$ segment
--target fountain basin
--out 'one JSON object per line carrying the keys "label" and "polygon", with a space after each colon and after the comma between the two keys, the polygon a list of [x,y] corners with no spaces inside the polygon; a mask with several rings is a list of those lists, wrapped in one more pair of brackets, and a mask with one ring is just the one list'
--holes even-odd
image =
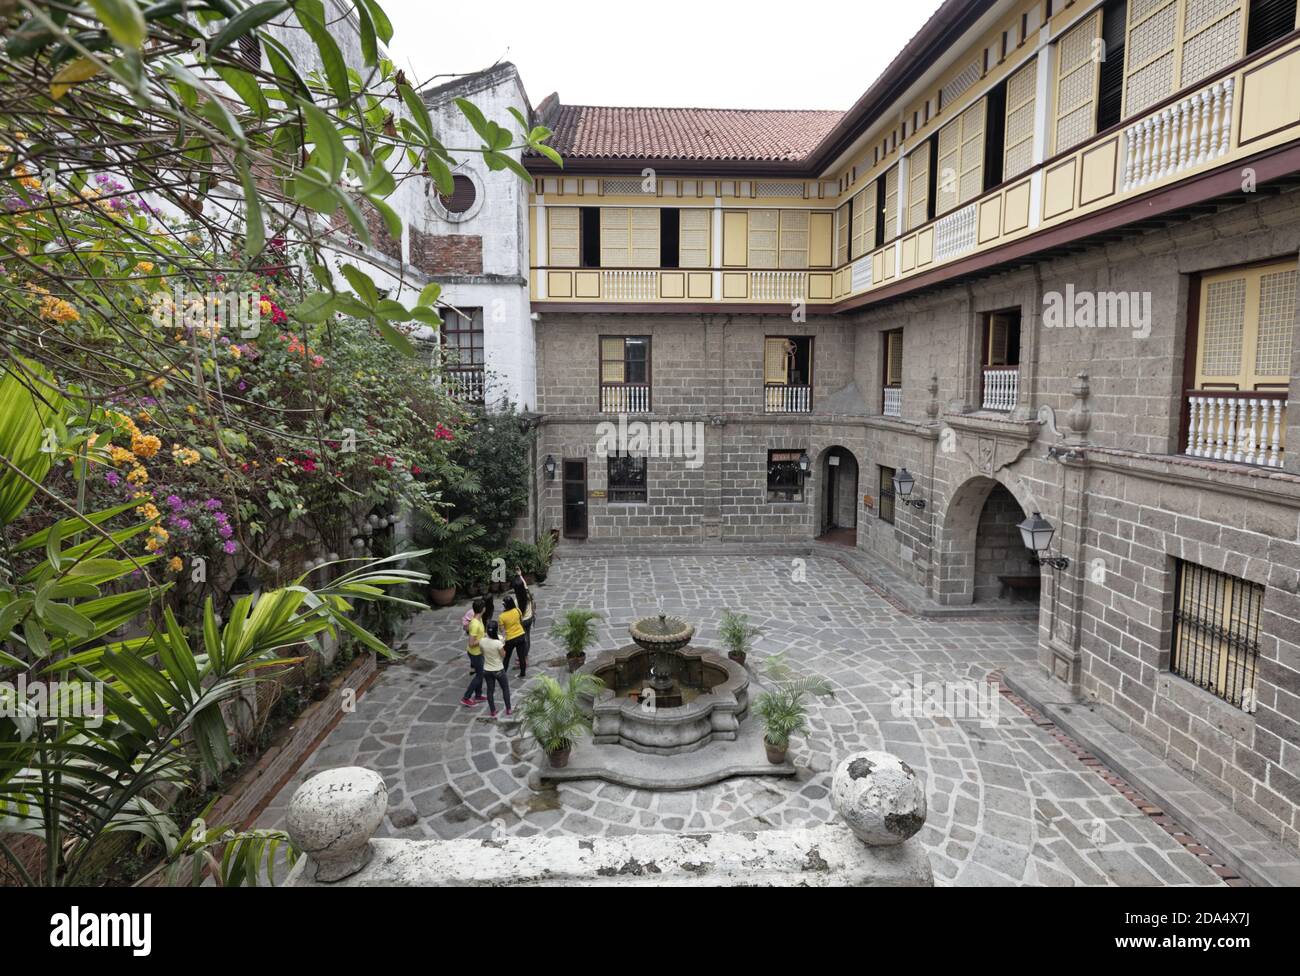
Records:
{"label": "fountain basin", "polygon": [[[666,755],[691,752],[714,740],[734,741],[749,707],[749,674],[742,666],[711,650],[689,646],[669,651],[634,644],[602,653],[579,670],[600,677],[607,687],[582,703],[593,719],[593,744],[617,744],[639,752]],[[652,685],[651,668],[670,654],[677,684],[671,707],[649,706],[640,700],[640,692]]]}

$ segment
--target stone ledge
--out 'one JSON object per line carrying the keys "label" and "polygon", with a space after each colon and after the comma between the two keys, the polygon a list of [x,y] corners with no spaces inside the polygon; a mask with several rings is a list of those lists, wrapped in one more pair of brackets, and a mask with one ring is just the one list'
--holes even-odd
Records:
{"label": "stone ledge", "polygon": [[706,748],[672,755],[654,755],[615,745],[599,745],[584,737],[574,743],[568,765],[558,769],[543,764],[530,778],[535,789],[556,782],[597,779],[638,789],[671,790],[692,789],[740,776],[794,776],[797,768],[788,760],[780,765],[767,762],[760,723],[752,719],[742,723],[735,740],[713,740]]}
{"label": "stone ledge", "polygon": [[854,836],[843,823],[807,828],[735,833],[641,834],[618,837],[515,837],[482,840],[416,841],[373,838],[374,855],[366,866],[350,877],[328,884],[314,880],[311,859],[301,858],[284,882],[284,887],[514,887],[661,886],[684,887],[742,886],[751,887],[930,887],[934,883],[926,854],[914,839],[891,847],[869,847]]}
{"label": "stone ledge", "polygon": [[1197,836],[1210,845],[1239,876],[1258,886],[1300,887],[1300,853],[1287,850],[1233,810],[1227,800],[1179,773],[1173,766],[1106,721],[1092,705],[1076,700],[1064,686],[1024,669],[1010,669],[1003,675],[1005,684],[1121,776],[1158,803]]}

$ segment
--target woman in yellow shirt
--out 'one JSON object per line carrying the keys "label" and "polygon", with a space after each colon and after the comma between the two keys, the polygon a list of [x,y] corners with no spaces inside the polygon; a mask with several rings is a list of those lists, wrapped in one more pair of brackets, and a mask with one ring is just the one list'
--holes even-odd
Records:
{"label": "woman in yellow shirt", "polygon": [[519,664],[519,678],[525,678],[527,656],[526,637],[521,614],[512,597],[504,597],[503,602],[503,610],[498,620],[501,637],[505,640],[504,665],[508,668],[512,654],[517,651]]}

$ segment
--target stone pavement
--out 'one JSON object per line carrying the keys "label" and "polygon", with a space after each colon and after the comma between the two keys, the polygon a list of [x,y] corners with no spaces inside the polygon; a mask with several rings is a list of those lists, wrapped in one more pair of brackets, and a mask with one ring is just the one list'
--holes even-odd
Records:
{"label": "stone pavement", "polygon": [[927,784],[929,818],[921,833],[938,885],[1213,885],[1221,883],[1213,871],[1004,698],[994,695],[996,722],[984,712],[956,718],[924,708],[896,716],[895,690],[919,684],[929,692],[977,687],[994,671],[1033,663],[1036,634],[1033,623],[920,619],[902,614],[832,559],[694,555],[663,557],[567,557],[557,560],[546,585],[534,588],[539,608],[530,667],[563,674],[562,653],[547,633],[553,613],[571,607],[592,607],[604,613],[597,648],[623,645],[629,620],[653,612],[661,594],[666,612],[683,615],[697,625],[696,644],[716,644],[717,622],[724,608],[744,610],[764,631],[749,659],[750,668],[781,649],[798,669],[821,673],[835,686],[835,698],[811,704],[810,733],[791,750],[800,774],[788,780],[746,778],[681,792],[650,792],[591,780],[534,792],[526,782],[540,756],[512,723],[487,719],[484,705],[470,711],[456,702],[469,679],[459,622],[464,605],[426,613],[415,621],[407,661],[388,667],[267,808],[257,825],[281,826],[289,797],[303,780],[323,768],[357,764],[380,771],[390,788],[390,811],[379,835],[420,839],[544,834],[615,835],[639,831],[711,831],[813,825],[830,819],[830,771],[837,757],[861,749],[887,749],[916,768]]}

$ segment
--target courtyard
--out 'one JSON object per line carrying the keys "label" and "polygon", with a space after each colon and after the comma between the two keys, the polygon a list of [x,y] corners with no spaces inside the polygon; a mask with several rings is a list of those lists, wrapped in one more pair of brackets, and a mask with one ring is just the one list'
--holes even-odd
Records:
{"label": "courtyard", "polygon": [[791,745],[798,774],[791,779],[737,778],[699,789],[664,792],[637,790],[593,779],[535,791],[527,782],[542,754],[520,737],[517,723],[457,704],[467,676],[460,623],[464,603],[415,617],[404,660],[388,666],[265,809],[257,826],[282,827],[290,796],[305,779],[328,768],[355,765],[376,769],[387,781],[390,809],[377,835],[413,839],[491,838],[539,835],[611,836],[639,832],[717,832],[811,826],[830,820],[830,771],[839,758],[855,750],[884,749],[918,770],[926,784],[930,814],[918,838],[927,850],[937,885],[1217,885],[1223,883],[1211,868],[1009,699],[999,696],[996,720],[896,713],[895,691],[915,685],[977,683],[1004,669],[1033,666],[1035,624],[998,619],[926,620],[905,615],[831,558],[691,556],[566,556],[556,561],[546,585],[535,588],[539,616],[533,632],[532,671],[563,674],[563,652],[548,634],[552,615],[573,606],[602,612],[596,649],[623,645],[630,620],[653,611],[660,596],[665,610],[697,624],[696,645],[714,645],[723,609],[743,610],[763,630],[747,663],[755,673],[767,655],[784,651],[790,664],[831,681],[835,695],[812,703],[809,734]]}

